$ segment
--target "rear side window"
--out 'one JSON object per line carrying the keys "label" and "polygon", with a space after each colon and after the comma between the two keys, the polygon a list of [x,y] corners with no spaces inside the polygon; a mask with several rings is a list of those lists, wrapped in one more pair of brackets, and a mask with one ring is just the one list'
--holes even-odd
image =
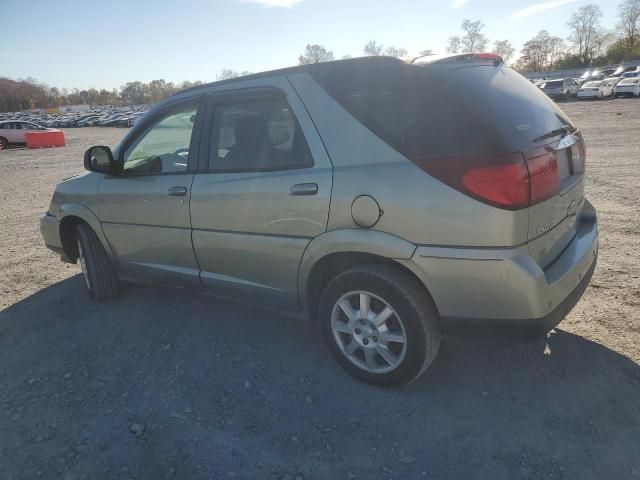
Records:
{"label": "rear side window", "polygon": [[209,170],[216,172],[271,171],[312,167],[313,161],[307,143],[293,112],[283,96],[244,98],[239,97],[232,101],[224,101],[215,106],[212,140],[213,144],[210,150]]}
{"label": "rear side window", "polygon": [[497,152],[504,149],[489,125],[462,104],[451,89],[434,73],[424,68],[413,65],[398,64],[394,65],[356,65],[351,69],[312,72],[313,77],[329,94],[358,120],[391,146],[412,160],[417,160],[432,156],[462,155]]}

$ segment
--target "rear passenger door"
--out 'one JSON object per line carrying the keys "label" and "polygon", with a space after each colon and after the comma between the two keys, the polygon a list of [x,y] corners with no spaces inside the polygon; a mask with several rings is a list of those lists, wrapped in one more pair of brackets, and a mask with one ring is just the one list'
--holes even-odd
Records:
{"label": "rear passenger door", "polygon": [[213,95],[203,136],[209,135],[206,162],[202,162],[193,182],[191,201],[192,238],[203,284],[214,291],[248,300],[295,308],[297,304],[297,277],[299,264],[305,249],[312,238],[326,231],[332,182],[332,168],[321,141],[303,105],[286,81],[277,82],[273,85],[218,92]]}

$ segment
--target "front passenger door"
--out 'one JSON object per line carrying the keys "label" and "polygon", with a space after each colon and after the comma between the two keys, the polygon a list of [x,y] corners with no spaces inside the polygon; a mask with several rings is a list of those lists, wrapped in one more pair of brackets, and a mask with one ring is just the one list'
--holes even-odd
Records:
{"label": "front passenger door", "polygon": [[118,176],[105,176],[99,185],[99,215],[103,230],[116,256],[120,272],[129,277],[173,285],[194,286],[199,285],[199,270],[192,247],[189,202],[195,167],[197,163],[197,149],[199,137],[199,126],[203,97],[171,103],[150,116],[131,138],[126,138],[120,150],[117,162],[122,171]]}

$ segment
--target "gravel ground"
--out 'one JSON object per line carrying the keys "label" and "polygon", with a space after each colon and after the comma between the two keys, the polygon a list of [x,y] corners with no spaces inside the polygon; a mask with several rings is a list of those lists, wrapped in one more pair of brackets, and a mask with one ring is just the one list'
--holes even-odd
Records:
{"label": "gravel ground", "polygon": [[599,212],[601,230],[599,264],[588,291],[572,313],[547,340],[523,346],[486,346],[445,341],[435,365],[417,382],[403,389],[383,390],[358,383],[335,366],[309,325],[272,313],[187,291],[131,286],[115,301],[97,306],[86,297],[77,266],[64,265],[42,245],[37,217],[46,210],[56,182],[81,170],[83,150],[93,144],[116,144],[124,130],[100,128],[66,130],[67,148],[40,150],[15,149],[0,152],[0,273],[0,463],[4,479],[195,478],[339,479],[476,478],[640,479],[640,206],[638,136],[640,129],[640,99],[563,103],[588,140],[588,196]]}

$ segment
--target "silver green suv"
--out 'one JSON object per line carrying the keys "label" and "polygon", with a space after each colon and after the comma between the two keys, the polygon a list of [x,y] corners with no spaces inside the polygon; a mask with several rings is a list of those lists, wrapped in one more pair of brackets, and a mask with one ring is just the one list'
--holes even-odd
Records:
{"label": "silver green suv", "polygon": [[560,322],[582,295],[595,267],[598,244],[597,214],[584,196],[585,146],[579,129],[538,89],[491,54],[467,54],[407,63],[389,58],[356,59],[290,68],[196,87],[164,100],[148,113],[112,152],[107,146],[91,147],[84,156],[87,173],[59,183],[40,227],[47,246],[68,262],[80,262],[90,296],[99,301],[115,297],[120,281],[150,282],[199,289],[234,298],[303,312],[317,324],[338,363],[355,377],[374,384],[395,385],[413,381],[434,361],[443,335],[510,338],[524,341],[542,336]]}

